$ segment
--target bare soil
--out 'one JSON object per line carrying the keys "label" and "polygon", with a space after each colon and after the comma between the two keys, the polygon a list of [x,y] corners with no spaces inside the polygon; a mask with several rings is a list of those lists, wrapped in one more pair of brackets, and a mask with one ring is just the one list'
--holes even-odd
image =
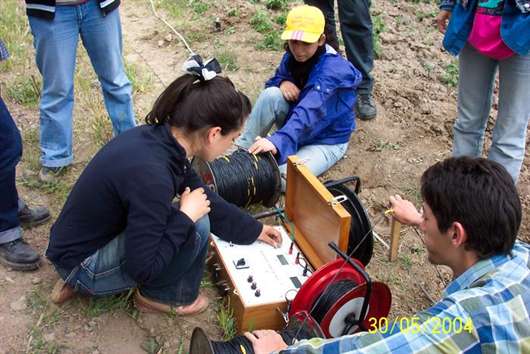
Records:
{"label": "bare soil", "polygon": [[[441,47],[442,35],[435,30],[432,23],[437,7],[430,3],[396,0],[374,3],[372,12],[384,25],[384,31],[380,34],[381,52],[375,63],[375,92],[379,113],[377,119],[369,122],[358,121],[358,128],[352,137],[346,157],[321,179],[359,175],[363,181],[362,202],[369,212],[376,232],[389,242],[389,221],[383,214],[389,195],[399,193],[419,203],[418,179],[427,167],[451,154],[452,128],[456,114],[456,89],[443,82],[449,64],[456,62]],[[217,319],[222,300],[206,282],[204,287],[214,304],[202,315],[190,318],[142,314],[135,311],[128,299],[95,301],[78,299],[58,308],[46,299],[58,277],[48,262],[43,258],[42,267],[36,272],[22,273],[0,266],[0,353],[34,353],[186,353],[191,330],[196,326],[204,327],[214,337],[221,338],[223,334]],[[249,21],[258,5],[244,0],[231,1],[212,1],[204,14],[198,15],[186,7],[178,17],[163,11],[159,12],[183,32],[196,52],[208,57],[225,50],[235,55],[238,69],[227,74],[243,91],[255,98],[278,63],[282,52],[254,49],[263,36],[251,28]],[[174,34],[152,14],[146,0],[123,1],[121,11],[126,59],[152,78],[150,86],[134,98],[138,121],[145,116],[157,95],[180,73],[180,65],[188,54]],[[450,279],[449,270],[429,265],[420,236],[409,227],[403,230],[398,261],[391,263],[387,260],[387,251],[381,243],[375,241],[375,254],[367,269],[372,277],[388,284],[393,294],[391,316],[409,315],[430,305],[432,299],[438,299],[443,288]],[[97,148],[87,136],[86,125],[79,123],[76,127],[76,166],[64,177],[70,186]],[[523,222],[519,238],[530,242],[530,150],[527,142],[527,151],[518,186],[523,206]],[[48,191],[25,184],[20,186],[20,194],[33,203],[50,205],[54,217],[58,215],[67,192]],[[25,138],[38,129],[38,110],[7,102]],[[41,253],[45,252],[51,223],[25,232],[25,239]],[[35,175],[36,167],[26,157],[19,167],[19,176]],[[25,140],[26,154],[35,153],[38,141]],[[17,73],[0,73],[0,78],[8,86]],[[76,106],[75,119],[82,122],[86,113]],[[488,127],[489,134],[497,112],[494,104]],[[217,17],[222,31],[214,32],[214,21]],[[228,16],[232,9],[237,9],[237,16]]]}

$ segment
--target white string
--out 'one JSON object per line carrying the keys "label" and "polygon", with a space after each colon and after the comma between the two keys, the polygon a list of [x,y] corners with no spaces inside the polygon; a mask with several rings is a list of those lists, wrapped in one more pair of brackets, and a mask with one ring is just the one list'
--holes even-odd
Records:
{"label": "white string", "polygon": [[154,5],[153,0],[149,0],[153,14],[159,19],[176,34],[185,46],[190,53],[191,55],[195,55],[194,51],[190,48],[184,37],[177,31],[174,28],[171,24],[170,24],[156,12]]}

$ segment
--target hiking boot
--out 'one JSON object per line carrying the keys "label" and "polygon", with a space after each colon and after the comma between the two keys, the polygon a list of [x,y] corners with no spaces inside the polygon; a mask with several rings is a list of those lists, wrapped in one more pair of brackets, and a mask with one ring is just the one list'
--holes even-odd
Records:
{"label": "hiking boot", "polygon": [[150,312],[172,314],[186,316],[198,314],[206,310],[209,304],[208,298],[204,295],[200,294],[194,302],[188,305],[179,306],[175,307],[167,304],[161,303],[143,296],[138,289],[135,293],[134,302],[137,309],[142,312]]}
{"label": "hiking boot", "polygon": [[9,242],[0,245],[0,263],[1,263],[15,270],[24,271],[36,270],[40,264],[40,257],[31,246],[22,239],[20,237],[19,239]]}
{"label": "hiking boot", "polygon": [[18,216],[20,223],[23,227],[28,228],[34,227],[42,224],[48,221],[51,217],[48,209],[44,207],[38,207],[30,208],[25,204],[24,207],[18,212]]}
{"label": "hiking boot", "polygon": [[66,284],[64,280],[60,278],[54,286],[50,295],[50,299],[54,304],[61,305],[72,298],[77,294],[73,288]]}
{"label": "hiking boot", "polygon": [[360,93],[358,97],[356,104],[357,117],[362,120],[367,121],[376,118],[377,112],[375,100],[371,94],[366,94]]}
{"label": "hiking boot", "polygon": [[62,174],[63,174],[67,167],[66,166],[56,167],[50,167],[42,166],[39,172],[38,176],[40,181],[44,183],[51,183],[56,182],[58,177]]}

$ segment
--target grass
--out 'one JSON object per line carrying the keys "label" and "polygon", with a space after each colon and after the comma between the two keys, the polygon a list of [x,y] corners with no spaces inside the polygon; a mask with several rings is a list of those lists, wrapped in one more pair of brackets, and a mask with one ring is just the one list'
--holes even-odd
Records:
{"label": "grass", "polygon": [[410,256],[408,255],[400,255],[399,258],[402,268],[408,271],[409,270],[412,268],[412,260]]}
{"label": "grass", "polygon": [[237,60],[237,54],[232,51],[228,49],[222,49],[217,51],[216,51],[214,55],[216,57],[220,64],[223,70],[233,72],[238,70],[239,66]]}
{"label": "grass", "polygon": [[270,50],[281,51],[283,47],[283,42],[280,37],[280,34],[277,32],[271,32],[266,34],[261,42],[256,45],[256,49],[261,50]]}
{"label": "grass", "polygon": [[456,87],[458,83],[459,69],[458,64],[454,61],[448,64],[447,64],[445,68],[445,72],[442,74],[440,78],[441,82],[445,84],[450,87]]}
{"label": "grass", "polygon": [[200,0],[190,0],[189,3],[189,5],[194,12],[195,14],[200,15],[204,14],[208,9],[209,7],[208,3],[204,2]]}
{"label": "grass", "polygon": [[133,93],[134,95],[147,92],[152,88],[153,80],[152,76],[146,72],[142,70],[139,66],[131,62],[125,61],[125,71],[128,78],[132,85],[133,89]]}
{"label": "grass", "polygon": [[27,345],[27,352],[32,353],[47,353],[51,354],[58,353],[60,349],[60,345],[52,340],[47,340],[43,334],[45,329],[51,329],[60,319],[60,312],[58,308],[54,306],[49,306],[50,304],[47,296],[41,288],[37,288],[32,290],[26,301],[28,308],[35,317],[39,315],[37,322],[31,326],[29,333],[30,334]]}
{"label": "grass", "polygon": [[24,6],[21,6],[19,0],[0,0],[0,37],[5,43],[11,55],[10,59],[0,64],[0,72],[4,72],[28,61],[33,61],[33,57],[26,54],[31,46],[31,35],[28,28],[27,18]]}
{"label": "grass", "polygon": [[90,297],[88,301],[88,305],[82,309],[83,314],[88,317],[97,317],[104,313],[113,312],[117,311],[122,310],[128,313],[132,317],[134,318],[138,316],[134,313],[135,309],[133,305],[132,307],[132,302],[131,298],[134,292],[134,288],[125,293],[111,296],[97,297]]}
{"label": "grass", "polygon": [[162,344],[158,343],[157,339],[153,337],[149,337],[141,346],[143,350],[144,350],[149,354],[154,354],[159,353],[161,348],[162,348]]}
{"label": "grass", "polygon": [[223,339],[228,340],[235,336],[237,332],[233,311],[230,307],[229,299],[226,302],[220,305],[219,309],[217,313],[217,320],[220,327],[223,333]]}
{"label": "grass", "polygon": [[268,12],[260,10],[259,10],[255,12],[250,21],[250,24],[252,28],[256,31],[260,33],[265,33],[269,32],[273,30],[273,26],[270,20],[270,16]]}
{"label": "grass", "polygon": [[288,2],[288,0],[267,0],[265,3],[265,4],[268,9],[275,10],[282,10],[286,8],[287,8]]}
{"label": "grass", "polygon": [[381,33],[386,31],[386,26],[383,19],[381,15],[374,15],[376,16],[372,16],[373,28],[373,48],[375,59],[380,58],[382,52],[382,48],[380,36]]}
{"label": "grass", "polygon": [[19,104],[31,108],[36,108],[39,102],[40,94],[41,80],[32,75],[30,76],[20,76],[16,78],[14,82],[10,83],[7,87],[7,95],[10,99]]}

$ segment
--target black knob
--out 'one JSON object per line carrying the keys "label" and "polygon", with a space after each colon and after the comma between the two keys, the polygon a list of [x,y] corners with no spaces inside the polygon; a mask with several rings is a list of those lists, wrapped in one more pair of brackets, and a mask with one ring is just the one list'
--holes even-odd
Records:
{"label": "black knob", "polygon": [[259,289],[255,291],[255,296],[258,297],[262,294],[261,293]]}
{"label": "black knob", "polygon": [[249,275],[247,279],[247,282],[251,283],[252,281],[253,283],[253,279],[252,275]]}
{"label": "black knob", "polygon": [[251,285],[251,289],[254,290],[257,288],[257,285],[254,281]]}
{"label": "black knob", "polygon": [[242,258],[238,260],[236,264],[238,266],[243,266],[247,263],[246,262],[244,258]]}

